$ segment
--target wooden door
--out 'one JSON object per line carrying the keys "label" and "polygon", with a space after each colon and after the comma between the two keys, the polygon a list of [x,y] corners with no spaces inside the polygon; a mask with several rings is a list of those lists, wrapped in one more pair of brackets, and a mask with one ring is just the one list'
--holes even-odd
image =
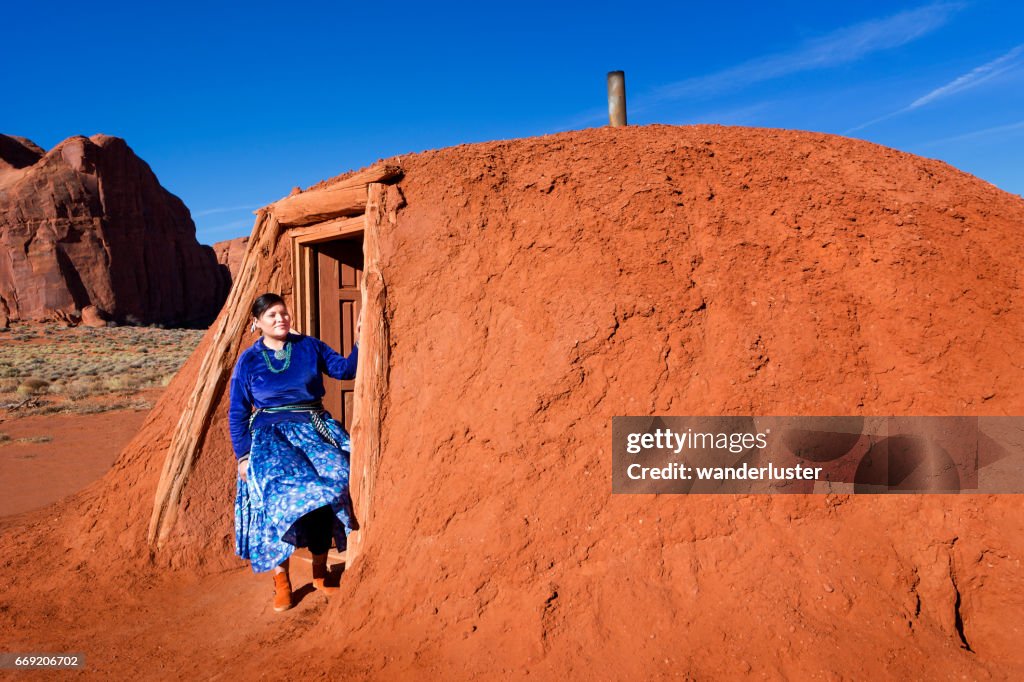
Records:
{"label": "wooden door", "polygon": [[[350,353],[356,340],[355,323],[360,310],[361,300],[360,286],[363,268],[362,236],[316,244],[318,299],[319,338],[336,351],[346,356]],[[336,380],[324,375],[325,390],[324,405],[334,418],[343,424],[346,430],[350,430],[353,412],[354,380]]]}

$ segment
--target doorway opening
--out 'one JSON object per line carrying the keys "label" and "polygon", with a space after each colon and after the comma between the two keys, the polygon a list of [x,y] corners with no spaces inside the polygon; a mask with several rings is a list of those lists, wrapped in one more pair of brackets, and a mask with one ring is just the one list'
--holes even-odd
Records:
{"label": "doorway opening", "polygon": [[[361,553],[374,513],[374,491],[381,460],[384,404],[389,380],[390,349],[386,294],[380,262],[381,231],[397,223],[396,209],[403,204],[397,188],[379,182],[399,175],[399,168],[383,167],[372,172],[372,179],[354,189],[365,187],[365,200],[358,207],[350,189],[336,187],[319,193],[297,194],[283,201],[299,204],[285,208],[284,214],[299,212],[292,219],[307,222],[320,217],[329,205],[348,212],[345,216],[310,224],[289,226],[286,234],[291,238],[293,271],[293,324],[298,332],[317,337],[341,353],[348,354],[358,339],[360,348],[359,367],[355,381],[325,380],[325,406],[350,434],[352,439],[350,488],[358,530],[350,534],[345,561],[348,566]],[[362,328],[357,337],[354,326],[362,313]]]}
{"label": "doorway opening", "polygon": [[[320,225],[293,236],[295,271],[295,326],[301,333],[319,338],[330,347],[347,357],[357,340],[356,323],[361,311],[363,267],[363,218],[354,219],[331,222],[339,224]],[[355,380],[339,380],[324,376],[325,395],[323,401],[325,408],[351,433],[354,411]]]}

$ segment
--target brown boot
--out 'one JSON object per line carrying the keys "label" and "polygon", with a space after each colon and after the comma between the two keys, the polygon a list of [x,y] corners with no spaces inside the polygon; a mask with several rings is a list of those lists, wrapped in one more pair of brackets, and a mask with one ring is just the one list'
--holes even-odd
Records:
{"label": "brown boot", "polygon": [[288,572],[274,573],[275,593],[273,606],[275,611],[280,612],[292,608],[292,593]]}
{"label": "brown boot", "polygon": [[313,584],[314,588],[328,596],[336,594],[340,589],[336,586],[326,585],[329,574],[327,567],[327,553],[320,555],[312,555],[312,564]]}

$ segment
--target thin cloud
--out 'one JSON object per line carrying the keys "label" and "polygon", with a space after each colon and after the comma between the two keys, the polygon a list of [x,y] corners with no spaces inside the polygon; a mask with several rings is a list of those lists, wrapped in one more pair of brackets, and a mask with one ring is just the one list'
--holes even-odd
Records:
{"label": "thin cloud", "polygon": [[843,134],[848,135],[868,127],[906,112],[909,111],[909,107],[906,108],[885,114],[885,115],[878,117],[844,131]]}
{"label": "thin cloud", "polygon": [[203,210],[193,213],[193,217],[199,217],[221,213],[248,210],[254,210],[258,206],[250,205],[245,205],[243,206],[221,207]]}
{"label": "thin cloud", "polygon": [[198,231],[209,234],[218,234],[239,229],[247,226],[251,227],[255,219],[241,219],[238,220],[211,227],[207,227],[197,228]]}
{"label": "thin cloud", "polygon": [[1005,133],[1010,133],[1018,131],[1024,131],[1024,120],[1013,123],[992,127],[922,143],[920,146],[925,147],[964,141],[975,140]]}
{"label": "thin cloud", "polygon": [[917,99],[909,105],[908,109],[914,109],[939,99],[956,94],[980,84],[1015,68],[1022,62],[1019,58],[1024,52],[1024,45],[1019,45],[993,61],[980,66],[965,74]]}
{"label": "thin cloud", "polygon": [[684,80],[658,88],[642,100],[648,105],[665,100],[686,97],[714,95],[743,88],[758,83],[812,70],[834,67],[855,61],[875,52],[896,48],[915,40],[945,24],[953,13],[963,6],[959,3],[938,3],[903,12],[884,19],[868,21],[840,29],[808,42],[793,52],[775,54],[757,58],[713,74]]}
{"label": "thin cloud", "polygon": [[1024,44],[1015,47],[1005,54],[964,74],[918,98],[908,105],[902,108],[871,120],[847,130],[843,134],[849,134],[863,129],[883,121],[914,110],[941,99],[955,95],[981,84],[1015,69],[1024,63]]}
{"label": "thin cloud", "polygon": [[[755,84],[813,70],[835,67],[858,60],[876,52],[897,48],[930,33],[945,24],[953,14],[965,5],[959,2],[940,2],[902,12],[886,18],[870,20],[840,29],[808,41],[793,51],[762,56],[711,74],[682,80],[659,87],[636,98],[630,105],[630,113],[642,112],[670,100],[704,98],[742,89]],[[602,114],[595,109],[576,118],[575,124],[585,125],[601,118]]]}

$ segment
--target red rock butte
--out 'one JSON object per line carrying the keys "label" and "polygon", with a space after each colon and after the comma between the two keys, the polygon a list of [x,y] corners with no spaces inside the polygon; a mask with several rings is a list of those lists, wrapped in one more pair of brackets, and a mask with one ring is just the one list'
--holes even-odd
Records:
{"label": "red rock butte", "polygon": [[218,242],[212,245],[218,262],[228,268],[232,279],[236,276],[239,269],[247,247],[248,237],[246,236]]}
{"label": "red rock butte", "polygon": [[78,317],[91,304],[117,322],[205,326],[216,316],[231,284],[228,271],[219,264],[211,247],[198,244],[190,214],[182,201],[162,187],[148,165],[135,155],[122,138],[101,135],[69,137],[47,153],[26,139],[0,135],[0,242],[7,254],[0,261],[0,317],[29,320]]}
{"label": "red rock butte", "polygon": [[[1024,500],[1018,495],[851,495],[735,496],[611,495],[611,420],[614,415],[1005,415],[1024,411],[1022,268],[1024,200],[945,164],[854,139],[807,132],[712,126],[597,129],[449,148],[393,158],[281,200],[261,211],[227,305],[111,471],[84,491],[45,510],[3,521],[1,587],[7,620],[42,634],[42,614],[75,624],[79,645],[93,644],[95,664],[108,672],[127,671],[161,648],[165,668],[211,675],[225,668],[280,676],[306,670],[373,679],[424,677],[575,679],[595,674],[613,679],[768,677],[774,679],[936,677],[1013,679],[1024,674],[1020,613],[1024,612]],[[296,305],[305,283],[295,281],[297,240],[316,224],[344,224],[361,210],[364,221],[364,317],[355,405],[352,489],[362,528],[338,599],[271,635],[273,616],[245,620],[225,607],[228,591],[211,594],[219,572],[244,566],[233,554],[234,464],[227,431],[225,379],[240,350],[252,343],[245,313],[253,295],[275,289]],[[141,631],[117,600],[178,574],[199,575],[196,589],[222,627],[170,620],[167,636],[111,654],[94,643]],[[195,644],[199,656],[172,653],[195,632],[223,632]]]}

